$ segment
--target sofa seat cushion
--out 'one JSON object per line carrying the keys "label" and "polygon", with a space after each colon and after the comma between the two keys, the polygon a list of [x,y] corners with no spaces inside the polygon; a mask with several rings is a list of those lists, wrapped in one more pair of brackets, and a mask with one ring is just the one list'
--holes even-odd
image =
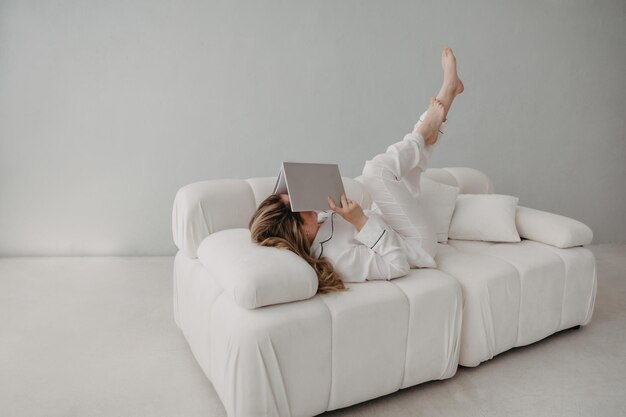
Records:
{"label": "sofa seat cushion", "polygon": [[[431,380],[449,378],[455,374],[458,363],[462,302],[460,286],[454,278],[436,269],[414,269],[406,276],[394,280],[347,284],[350,289],[344,292],[317,295],[302,301],[272,305],[253,310],[242,308],[226,293],[215,292],[207,282],[217,281],[215,277],[196,260],[189,260],[181,255],[175,262],[175,293],[179,324],[196,358],[213,384],[229,415],[255,416],[260,415],[314,415],[388,394],[397,390]],[[196,302],[205,298],[206,303]]]}
{"label": "sofa seat cushion", "polygon": [[436,269],[426,268],[422,269],[411,269],[408,275],[388,282],[399,288],[409,302],[409,323],[404,374],[401,389],[431,380],[438,380],[452,377],[456,372],[459,355],[459,339],[462,321],[462,296],[460,284],[452,277]]}
{"label": "sofa seat cushion", "polygon": [[347,283],[349,291],[321,295],[333,318],[333,380],[329,410],[344,407],[426,381],[451,377],[455,373],[458,354],[457,336],[460,331],[461,317],[461,294],[459,285],[453,278],[435,269],[412,269],[407,276],[388,281],[374,281],[363,283]]}
{"label": "sofa seat cushion", "polygon": [[558,331],[578,325],[586,325],[591,319],[594,309],[597,286],[597,275],[595,258],[592,251],[584,247],[575,247],[563,249],[551,245],[524,239],[522,245],[558,255],[565,268],[565,284],[561,314],[561,319]]}
{"label": "sofa seat cushion", "polygon": [[461,286],[464,303],[459,364],[467,366],[473,366],[511,348],[516,345],[520,297],[518,272],[512,265],[499,259],[477,253],[458,251],[453,245],[449,245],[448,250],[439,252],[436,259],[439,269],[456,278]]}
{"label": "sofa seat cushion", "polygon": [[[584,323],[589,321],[594,308],[596,285],[595,257],[591,251],[583,247],[559,248],[551,244],[543,243],[531,240],[524,239],[519,243],[507,245],[520,245],[524,247],[532,247],[542,251],[553,253],[559,257],[565,268],[566,279],[562,314],[560,330]],[[449,245],[463,252],[481,252],[497,244],[492,242],[450,240]]]}
{"label": "sofa seat cushion", "polygon": [[317,297],[294,303],[277,304],[254,310],[240,308],[229,296],[221,295],[212,306],[210,328],[204,323],[197,323],[191,333],[197,334],[196,339],[203,338],[209,340],[209,351],[193,350],[195,356],[210,362],[210,379],[229,416],[297,416],[315,415],[325,411],[328,404],[332,378],[332,324],[331,317],[324,303]]}
{"label": "sofa seat cushion", "polygon": [[460,365],[475,366],[510,348],[535,342],[560,330],[580,324],[587,324],[591,317],[596,288],[595,260],[592,253],[584,247],[562,249],[525,239],[518,243],[500,243],[461,241],[450,239],[445,251],[439,251],[436,261],[440,269],[456,278],[463,289],[464,303],[463,326],[461,342]]}

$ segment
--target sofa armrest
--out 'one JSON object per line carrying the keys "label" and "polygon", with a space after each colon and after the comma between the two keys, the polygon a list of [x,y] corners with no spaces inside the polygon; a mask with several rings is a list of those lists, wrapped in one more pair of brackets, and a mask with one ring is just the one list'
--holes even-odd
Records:
{"label": "sofa armrest", "polygon": [[592,230],[585,224],[572,218],[544,211],[521,206],[517,206],[516,213],[516,226],[520,237],[551,245],[560,248],[569,248],[569,247],[586,245],[592,242],[593,236]]}
{"label": "sofa armrest", "polygon": [[247,181],[239,179],[218,179],[214,180],[202,181],[187,185],[178,190],[174,200],[172,215],[172,229],[174,244],[187,256],[192,259],[197,258],[197,250],[204,238],[218,231],[234,228],[246,228],[256,206],[253,192]]}

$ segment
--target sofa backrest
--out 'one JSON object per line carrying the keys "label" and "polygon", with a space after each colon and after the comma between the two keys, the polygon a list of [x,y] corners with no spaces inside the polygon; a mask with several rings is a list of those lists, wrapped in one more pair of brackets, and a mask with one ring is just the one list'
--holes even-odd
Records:
{"label": "sofa backrest", "polygon": [[[198,245],[211,233],[230,228],[247,228],[250,219],[259,203],[270,195],[276,182],[276,177],[258,177],[246,179],[219,179],[196,182],[182,187],[175,196],[172,217],[172,231],[175,244],[187,257],[196,258]],[[469,194],[495,193],[493,183],[487,175],[473,168],[461,167],[450,167],[446,168],[428,168],[423,175],[438,182],[459,187],[460,193]],[[369,194],[359,181],[360,177],[354,178],[342,177],[347,196],[356,201],[364,208],[370,208],[372,203]]]}

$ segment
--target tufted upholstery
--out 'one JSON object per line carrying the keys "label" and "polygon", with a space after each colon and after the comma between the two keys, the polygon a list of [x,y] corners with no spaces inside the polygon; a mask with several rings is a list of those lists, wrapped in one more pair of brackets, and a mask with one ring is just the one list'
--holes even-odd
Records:
{"label": "tufted upholstery", "polygon": [[[198,248],[203,239],[210,234],[227,228],[246,227],[258,204],[271,193],[276,182],[276,177],[258,177],[245,180],[239,179],[223,179],[198,182],[182,187],[175,196],[172,219],[172,229],[174,241],[177,247],[189,257],[196,258]],[[460,187],[460,193],[493,193],[493,185],[490,179],[480,171],[471,168],[455,167],[451,168],[429,168],[423,174],[436,181]],[[371,198],[360,182],[358,177],[354,179],[343,177],[344,187],[349,198],[359,202],[363,208],[371,208]]]}
{"label": "tufted upholstery", "polygon": [[[406,276],[392,280],[349,284],[350,291],[331,294],[318,294],[309,299],[247,310],[238,306],[196,257],[198,245],[211,233],[228,228],[245,227],[255,208],[273,189],[275,177],[241,180],[217,180],[200,182],[183,187],[176,195],[173,212],[173,238],[179,249],[174,265],[174,316],[202,369],[211,381],[230,416],[310,416],[361,402],[430,380],[445,379],[454,375],[458,365],[475,366],[511,348],[535,342],[559,330],[590,323],[594,307],[597,282],[595,260],[591,251],[580,245],[591,242],[591,231],[580,222],[543,212],[534,224],[521,224],[530,236],[561,244],[572,228],[578,245],[567,249],[527,239],[517,243],[507,243],[449,240],[447,244],[438,244],[436,269],[414,269]],[[423,175],[440,182],[460,187],[460,193],[494,193],[493,183],[486,175],[472,168],[454,167],[427,170]],[[372,201],[357,179],[343,178],[347,195],[368,209]]]}

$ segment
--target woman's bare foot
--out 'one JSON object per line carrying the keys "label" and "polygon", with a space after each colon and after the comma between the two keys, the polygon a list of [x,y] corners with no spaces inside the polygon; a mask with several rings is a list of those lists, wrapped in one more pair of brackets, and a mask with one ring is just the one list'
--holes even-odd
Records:
{"label": "woman's bare foot", "polygon": [[425,144],[430,145],[434,144],[438,141],[439,129],[444,118],[444,106],[440,101],[433,97],[430,100],[430,104],[424,119],[421,124],[417,127],[416,131],[424,138]]}
{"label": "woman's bare foot", "polygon": [[443,49],[441,61],[444,75],[443,87],[457,95],[464,91],[464,86],[457,73],[456,57],[454,55],[451,48],[447,47]]}
{"label": "woman's bare foot", "polygon": [[444,78],[443,83],[439,92],[437,95],[437,99],[444,105],[444,121],[447,121],[447,115],[456,96],[464,91],[464,86],[457,73],[457,68],[456,58],[450,48],[447,47],[443,49],[441,61],[444,74]]}

